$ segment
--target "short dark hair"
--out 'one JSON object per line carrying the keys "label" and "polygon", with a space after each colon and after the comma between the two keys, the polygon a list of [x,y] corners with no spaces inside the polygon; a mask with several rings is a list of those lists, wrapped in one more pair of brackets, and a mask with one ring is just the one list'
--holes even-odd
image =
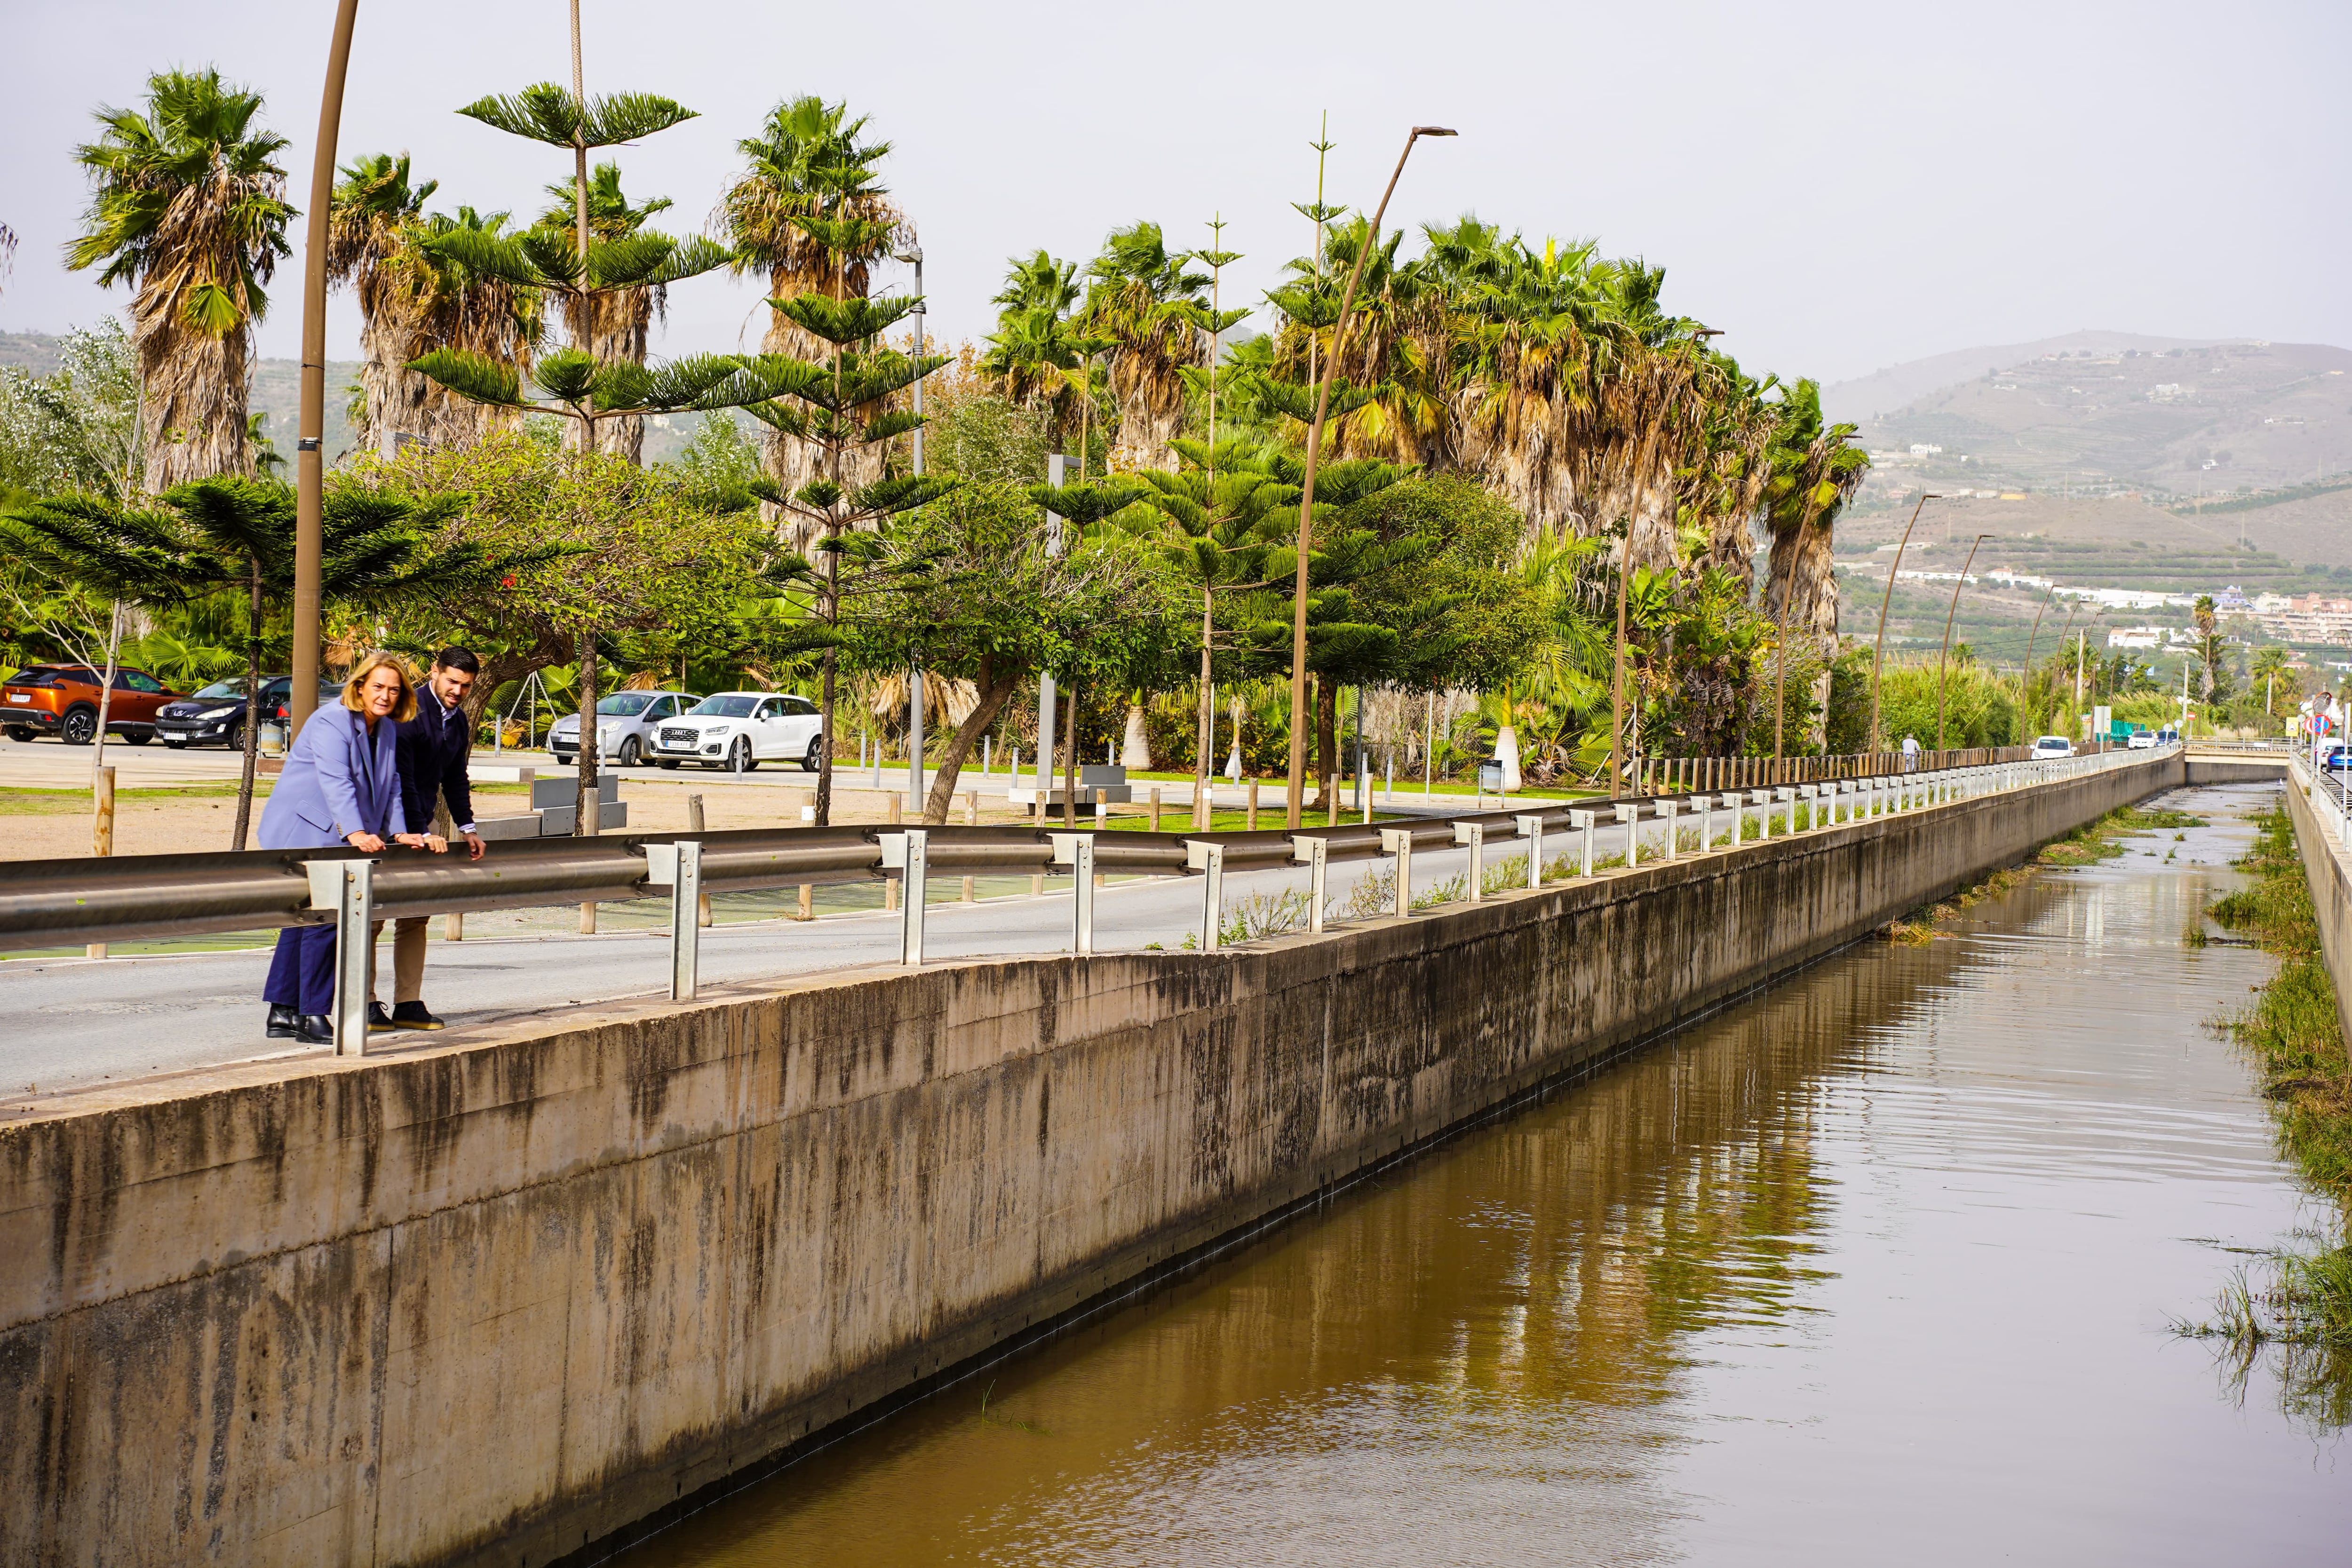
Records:
{"label": "short dark hair", "polygon": [[473,676],[479,674],[479,661],[474,654],[465,647],[453,646],[441,650],[435,655],[434,663],[436,668],[455,670]]}

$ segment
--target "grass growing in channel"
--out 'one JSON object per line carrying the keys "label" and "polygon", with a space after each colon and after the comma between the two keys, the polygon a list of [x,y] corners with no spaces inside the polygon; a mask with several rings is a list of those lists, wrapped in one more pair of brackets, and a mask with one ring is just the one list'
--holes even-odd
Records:
{"label": "grass growing in channel", "polygon": [[2352,1196],[2352,1071],[2290,816],[2281,806],[2256,818],[2257,838],[2237,866],[2253,876],[2252,884],[2217,900],[2209,911],[2219,925],[2250,936],[2279,959],[2279,967],[2251,1005],[2220,1026],[2255,1063],[2276,1124],[2279,1148],[2312,1189],[2334,1204],[2337,1229],[2309,1252],[2280,1251],[2261,1266],[2261,1277],[2242,1268],[2221,1293],[2210,1321],[2176,1324],[2179,1332],[2221,1342],[2228,1368],[2240,1384],[2265,1352],[2276,1351],[2283,1404],[2290,1415],[2334,1430],[2352,1423],[2352,1244],[2343,1232]]}

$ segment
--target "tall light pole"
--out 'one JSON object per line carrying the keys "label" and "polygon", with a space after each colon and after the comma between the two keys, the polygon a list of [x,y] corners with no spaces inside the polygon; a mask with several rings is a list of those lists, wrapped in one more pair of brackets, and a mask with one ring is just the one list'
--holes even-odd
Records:
{"label": "tall light pole", "polygon": [[327,249],[341,116],[358,0],[339,0],[323,89],[306,226],[306,242],[298,417],[297,521],[292,613],[292,667],[289,701],[289,742],[299,731],[315,706],[319,679],[320,644],[323,465],[322,458]]}
{"label": "tall light pole", "polygon": [[1884,639],[1893,588],[1899,574],[1901,561],[1926,500],[1941,498],[1934,492],[1922,492],[1912,518],[1906,525],[1892,565],[1883,598],[1874,654],[1869,729],[1869,749],[1874,754],[1881,751],[1880,717],[1880,681]]}
{"label": "tall light pole", "polygon": [[2053,582],[2045,593],[2030,631],[2024,664],[2021,676],[2020,708],[2022,716],[2031,680],[2031,661],[2040,622],[2054,595],[2056,584]]}
{"label": "tall light pole", "polygon": [[1322,438],[1333,380],[1341,353],[1348,319],[1369,256],[1377,244],[1386,207],[1415,142],[1423,137],[1454,137],[1459,132],[1446,128],[1416,125],[1411,132],[1352,266],[1333,331],[1332,353],[1325,364],[1308,436],[1297,542],[1286,816],[1287,828],[1302,826],[1307,594],[1311,521]]}
{"label": "tall light pole", "polygon": [[1945,714],[1946,663],[1948,658],[1958,600],[1975,554],[1984,540],[1993,535],[1980,532],[1976,537],[1955,585],[1948,618],[1938,666],[1937,751],[1945,750]]}

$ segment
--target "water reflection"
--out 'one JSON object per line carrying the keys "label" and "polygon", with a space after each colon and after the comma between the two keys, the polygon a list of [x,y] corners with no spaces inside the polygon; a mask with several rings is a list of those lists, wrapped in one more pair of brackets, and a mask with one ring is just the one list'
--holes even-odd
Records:
{"label": "water reflection", "polygon": [[[2034,880],[1924,948],[1858,947],[1570,1093],[1449,1145],[1142,1303],[855,1436],[646,1545],[632,1563],[1139,1563],[1879,1562],[2228,1557],[2248,1539],[2341,1542],[2352,1493],[2282,1421],[2216,1402],[2206,1356],[2167,1337],[2167,1317],[2209,1297],[2222,1244],[2266,1244],[2296,1210],[2242,1068],[2199,1026],[2268,971],[2259,953],[2180,945],[2218,868],[2144,858]],[[2205,792],[2204,809],[2237,811],[2225,792]]]}

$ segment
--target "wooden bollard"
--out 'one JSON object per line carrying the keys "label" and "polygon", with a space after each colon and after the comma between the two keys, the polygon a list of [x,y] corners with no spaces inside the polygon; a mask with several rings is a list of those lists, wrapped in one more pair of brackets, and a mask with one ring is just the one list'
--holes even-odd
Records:
{"label": "wooden bollard", "polygon": [[[698,835],[706,831],[706,819],[704,799],[698,793],[688,796],[687,805],[688,831]],[[706,891],[698,895],[698,927],[709,927],[713,922],[711,895]]]}
{"label": "wooden bollard", "polygon": [[1255,831],[1258,826],[1259,795],[1259,782],[1254,778],[1247,781],[1245,796],[1246,826],[1248,830]]}
{"label": "wooden bollard", "polygon": [[[965,825],[977,827],[980,821],[979,794],[975,789],[965,794]],[[963,903],[976,902],[976,881],[974,876],[967,875],[961,879],[961,897]]]}
{"label": "wooden bollard", "polygon": [[1155,834],[1161,832],[1162,812],[1162,790],[1155,785],[1149,791],[1149,807],[1150,831]]}

